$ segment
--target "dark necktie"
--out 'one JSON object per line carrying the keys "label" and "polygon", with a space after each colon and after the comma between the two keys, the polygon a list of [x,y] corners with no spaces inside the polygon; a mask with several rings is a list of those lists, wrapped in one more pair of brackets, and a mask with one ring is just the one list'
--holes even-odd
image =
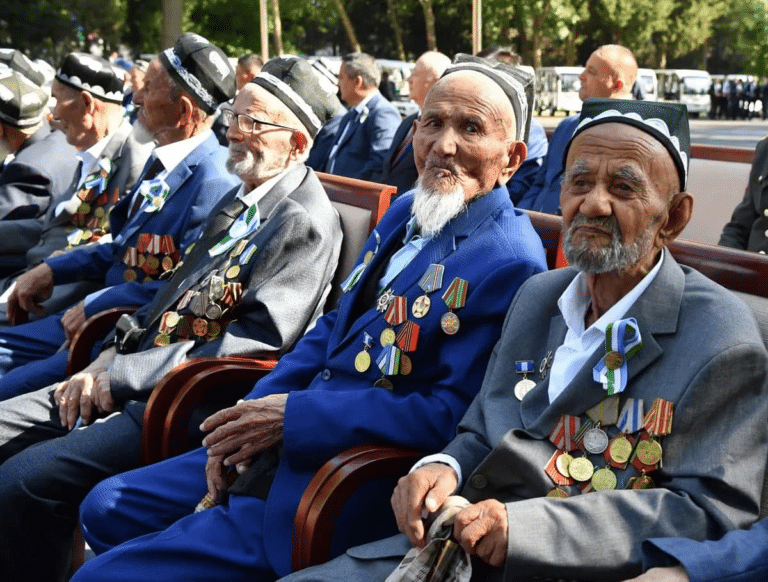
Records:
{"label": "dark necktie", "polygon": [[337,144],[339,144],[347,131],[347,127],[352,123],[353,123],[358,114],[357,109],[351,108],[342,118],[334,145],[336,147],[335,151],[332,150],[332,154],[327,162],[325,171],[332,173],[334,168],[334,163],[338,153],[338,148]]}
{"label": "dark necktie", "polygon": [[[158,174],[164,170],[163,164],[159,158],[156,157],[145,173],[140,182],[145,182],[154,179]],[[144,196],[137,191],[134,202],[128,215],[128,219],[130,219],[136,214],[144,201]]]}

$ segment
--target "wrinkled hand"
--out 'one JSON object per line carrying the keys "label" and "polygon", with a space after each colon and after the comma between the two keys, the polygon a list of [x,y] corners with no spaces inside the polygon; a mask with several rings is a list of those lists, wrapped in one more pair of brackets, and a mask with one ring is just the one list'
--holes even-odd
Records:
{"label": "wrinkled hand", "polygon": [[59,408],[60,423],[72,431],[77,421],[80,416],[84,425],[90,424],[94,416],[94,409],[103,413],[112,412],[115,408],[110,389],[109,372],[105,371],[100,373],[88,372],[83,372],[73,375],[69,380],[59,383],[54,392],[54,399]]}
{"label": "wrinkled hand", "polygon": [[65,347],[68,347],[76,334],[85,322],[86,318],[83,300],[65,312],[61,319],[61,322],[64,328],[66,338]]}
{"label": "wrinkled hand", "polygon": [[661,567],[653,568],[641,575],[625,582],[689,582],[689,576],[681,564],[673,567]]}
{"label": "wrinkled hand", "polygon": [[454,518],[454,537],[470,555],[475,554],[488,564],[497,567],[502,567],[506,561],[508,537],[508,524],[506,508],[504,504],[494,499],[489,499],[471,505],[461,510]]}
{"label": "wrinkled hand", "polygon": [[426,542],[424,524],[422,520],[422,512],[425,508],[431,513],[437,511],[458,486],[458,477],[455,471],[447,465],[440,463],[430,463],[403,477],[399,480],[391,498],[391,502],[400,532],[407,536],[411,543],[416,547],[423,547]]}
{"label": "wrinkled hand", "polygon": [[44,309],[40,304],[52,296],[54,283],[53,272],[46,263],[42,263],[18,277],[15,288],[8,297],[7,306],[7,313],[10,321],[14,326],[21,311],[29,312],[39,315],[43,315]]}
{"label": "wrinkled hand", "polygon": [[212,431],[203,441],[203,445],[209,448],[209,456],[222,457],[224,467],[233,466],[246,462],[255,454],[268,448],[282,439],[284,416],[288,394],[276,394],[253,400],[240,401],[234,406],[218,412],[209,417],[201,424],[200,429],[205,432]]}

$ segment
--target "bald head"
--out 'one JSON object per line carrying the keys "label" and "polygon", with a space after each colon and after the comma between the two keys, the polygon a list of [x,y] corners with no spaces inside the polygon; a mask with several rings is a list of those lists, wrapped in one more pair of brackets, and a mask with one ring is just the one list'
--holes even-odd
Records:
{"label": "bald head", "polygon": [[637,76],[637,61],[630,50],[620,45],[603,45],[592,53],[586,64],[585,69],[580,75],[581,85],[579,95],[582,100],[592,97],[623,99],[631,99],[631,90]]}
{"label": "bald head", "polygon": [[422,108],[427,94],[431,88],[442,75],[445,70],[450,64],[450,59],[445,55],[437,51],[428,51],[420,56],[416,62],[413,71],[407,80],[409,85],[409,97]]}

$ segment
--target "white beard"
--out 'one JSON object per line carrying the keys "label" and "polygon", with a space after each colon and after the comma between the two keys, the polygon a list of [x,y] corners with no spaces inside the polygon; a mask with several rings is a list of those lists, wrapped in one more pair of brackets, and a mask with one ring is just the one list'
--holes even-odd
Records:
{"label": "white beard", "polygon": [[417,181],[411,213],[415,218],[420,228],[421,236],[430,237],[439,233],[449,221],[466,209],[463,190],[460,185],[450,192],[446,193],[424,187],[420,177]]}

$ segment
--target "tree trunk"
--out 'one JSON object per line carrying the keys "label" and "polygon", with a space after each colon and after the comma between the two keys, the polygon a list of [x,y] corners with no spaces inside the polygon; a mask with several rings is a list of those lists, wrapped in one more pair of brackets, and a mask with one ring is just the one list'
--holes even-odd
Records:
{"label": "tree trunk", "polygon": [[356,37],[354,29],[346,10],[340,0],[333,0],[334,6],[341,20],[351,46],[353,52],[362,52],[361,46]]}
{"label": "tree trunk", "polygon": [[396,47],[399,60],[405,61],[406,59],[402,37],[402,30],[399,24],[394,0],[387,0],[388,13],[395,37]]}
{"label": "tree trunk", "polygon": [[424,12],[427,46],[427,50],[436,51],[437,49],[435,24],[435,20],[432,5],[432,0],[420,0]]}
{"label": "tree trunk", "polygon": [[272,0],[273,16],[273,31],[276,55],[283,55],[282,31],[280,15],[279,0]]}

